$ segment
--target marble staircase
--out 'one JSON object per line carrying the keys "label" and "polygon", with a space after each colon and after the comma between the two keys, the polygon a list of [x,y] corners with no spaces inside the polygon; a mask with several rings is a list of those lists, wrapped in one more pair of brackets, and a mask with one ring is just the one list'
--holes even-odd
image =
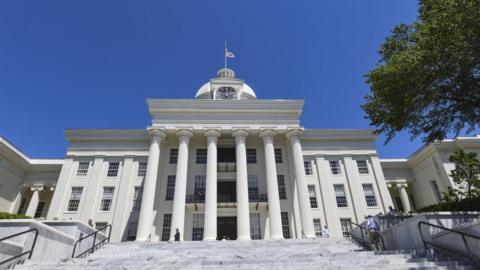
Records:
{"label": "marble staircase", "polygon": [[19,265],[14,269],[34,269],[38,270],[55,269],[82,270],[115,269],[123,270],[152,269],[285,269],[307,270],[312,269],[353,269],[357,270],[372,269],[476,269],[464,262],[445,257],[430,250],[401,250],[376,252],[366,251],[344,238],[325,238],[314,240],[293,240],[233,241],[195,242],[177,242],[173,243],[159,242],[154,243],[136,242],[112,243],[107,245],[88,257],[81,259],[68,259],[41,263],[27,262],[23,265]]}

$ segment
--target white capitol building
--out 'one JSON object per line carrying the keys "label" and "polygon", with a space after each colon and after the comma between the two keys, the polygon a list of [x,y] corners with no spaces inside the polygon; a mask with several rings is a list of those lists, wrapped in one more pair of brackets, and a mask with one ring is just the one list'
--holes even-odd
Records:
{"label": "white capitol building", "polygon": [[317,129],[302,128],[300,121],[304,103],[300,100],[273,100],[257,99],[256,93],[230,69],[223,68],[218,71],[217,76],[202,86],[193,99],[148,99],[147,103],[153,124],[145,129],[105,130],[68,129],[64,132],[69,145],[64,159],[34,159],[27,156],[5,139],[0,137],[0,211],[19,213],[46,220],[93,220],[96,226],[113,224],[112,241],[171,241],[177,227],[183,240],[212,240],[225,238],[242,240],[259,239],[310,238],[319,236],[321,228],[327,224],[332,236],[342,236],[342,220],[362,222],[367,214],[387,213],[389,206],[405,211],[437,203],[441,198],[441,193],[454,184],[449,175],[454,165],[447,160],[456,148],[480,152],[480,137],[465,137],[432,144],[421,148],[406,159],[380,159],[375,148],[376,137],[371,130]]}

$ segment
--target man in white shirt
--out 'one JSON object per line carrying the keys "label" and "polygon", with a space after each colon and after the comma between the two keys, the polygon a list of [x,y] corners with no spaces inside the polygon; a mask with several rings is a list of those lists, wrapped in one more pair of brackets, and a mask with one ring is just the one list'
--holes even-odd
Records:
{"label": "man in white shirt", "polygon": [[370,215],[367,218],[367,229],[369,238],[369,242],[372,250],[376,251],[381,250],[381,245],[379,244],[380,240],[380,226],[378,222]]}

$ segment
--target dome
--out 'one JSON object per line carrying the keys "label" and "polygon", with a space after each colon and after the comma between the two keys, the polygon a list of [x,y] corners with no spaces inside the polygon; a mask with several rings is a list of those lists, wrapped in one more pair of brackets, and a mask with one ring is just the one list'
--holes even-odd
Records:
{"label": "dome", "polygon": [[252,88],[241,80],[235,77],[235,72],[228,68],[222,68],[217,71],[217,76],[210,81],[202,85],[196,93],[195,98],[207,98],[210,94],[212,90],[212,80],[217,85],[218,85],[216,81],[218,80],[221,82],[233,82],[242,84],[240,92],[246,96],[250,96],[251,97],[246,99],[250,99],[252,98],[256,99],[256,95]]}

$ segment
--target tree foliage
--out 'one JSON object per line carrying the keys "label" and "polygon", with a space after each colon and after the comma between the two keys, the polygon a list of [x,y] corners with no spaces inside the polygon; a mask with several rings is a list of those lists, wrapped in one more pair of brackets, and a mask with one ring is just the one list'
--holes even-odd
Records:
{"label": "tree foliage", "polygon": [[379,51],[381,58],[378,66],[365,75],[372,91],[366,97],[366,102],[362,107],[366,113],[366,117],[376,129],[376,133],[386,133],[388,143],[400,130],[407,130],[413,138],[421,136],[424,142],[428,143],[444,139],[451,131],[457,135],[464,130],[469,133],[479,126],[480,120],[480,0],[419,0],[419,14],[415,22],[396,26]]}
{"label": "tree foliage", "polygon": [[455,169],[451,171],[450,175],[457,187],[451,188],[444,194],[444,201],[458,201],[462,199],[468,199],[475,198],[480,196],[480,161],[477,157],[477,153],[473,152],[466,153],[462,150],[457,150],[454,154],[450,156],[449,160],[455,164]]}

